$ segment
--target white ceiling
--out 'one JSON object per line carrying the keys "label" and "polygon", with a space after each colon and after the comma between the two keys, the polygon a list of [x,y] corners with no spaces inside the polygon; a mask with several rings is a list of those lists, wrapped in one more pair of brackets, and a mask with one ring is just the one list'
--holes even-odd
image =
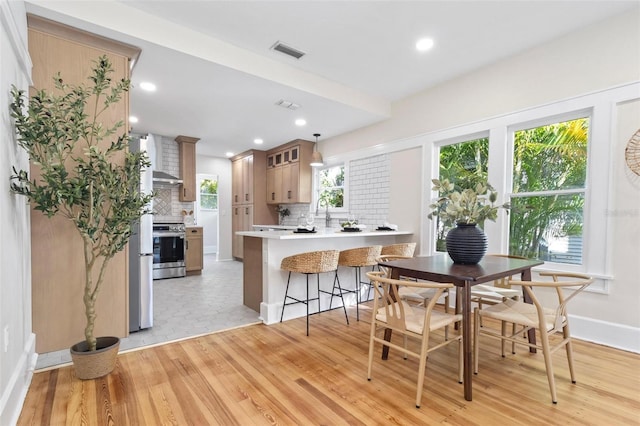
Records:
{"label": "white ceiling", "polygon": [[[267,149],[297,138],[313,140],[313,133],[322,133],[320,141],[388,118],[393,102],[606,18],[621,13],[638,13],[638,0],[568,1],[276,1],[103,1],[91,0],[73,1],[35,0],[26,2],[29,12],[140,47],[142,52],[132,74],[131,113],[140,119],[133,127],[135,133],[152,133],[170,137],[181,135],[199,137],[197,153],[223,157],[227,151],[237,153],[252,148]],[[269,49],[277,40],[308,53],[298,60]],[[418,53],[413,46],[419,37],[432,37],[436,44],[430,52]],[[281,98],[302,106],[295,112],[274,105]],[[144,92],[138,86],[141,81],[152,81],[159,87],[155,93]],[[305,118],[308,124],[301,128],[294,125],[295,118]],[[253,145],[254,138],[263,138],[264,145]]]}

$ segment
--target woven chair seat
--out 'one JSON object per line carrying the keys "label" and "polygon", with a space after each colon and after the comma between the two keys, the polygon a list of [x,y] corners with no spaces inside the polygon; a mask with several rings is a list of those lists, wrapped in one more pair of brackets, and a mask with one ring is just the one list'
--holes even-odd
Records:
{"label": "woven chair seat", "polygon": [[281,269],[291,272],[310,274],[323,273],[337,270],[338,265],[338,261],[340,253],[338,250],[327,250],[323,251],[318,251],[303,253],[286,257],[281,262]]}
{"label": "woven chair seat", "polygon": [[381,255],[386,256],[384,255],[402,256],[413,257],[415,251],[416,243],[412,242],[413,243],[402,243],[383,246],[381,251]]}
{"label": "woven chair seat", "polygon": [[[531,327],[537,327],[539,324],[537,308],[534,304],[526,303],[519,301],[508,299],[502,303],[483,308],[482,315],[503,321],[520,324]],[[546,331],[552,331],[556,326],[557,320],[563,325],[567,319],[563,316],[557,319],[555,310],[543,307],[544,316],[544,320],[546,327]]]}
{"label": "woven chair seat", "polygon": [[[425,308],[418,306],[413,306],[402,300],[402,308],[404,312],[406,330],[418,334],[422,334],[425,321]],[[462,314],[452,314],[436,311],[432,311],[429,321],[429,330],[433,331],[462,320]],[[376,320],[386,323],[391,322],[387,320],[386,309],[395,310],[400,309],[397,303],[386,307],[382,307],[377,310],[376,316]]]}
{"label": "woven chair seat", "polygon": [[382,245],[376,245],[374,246],[357,248],[344,250],[340,251],[338,263],[341,266],[360,267],[377,265],[377,258],[381,255]]}

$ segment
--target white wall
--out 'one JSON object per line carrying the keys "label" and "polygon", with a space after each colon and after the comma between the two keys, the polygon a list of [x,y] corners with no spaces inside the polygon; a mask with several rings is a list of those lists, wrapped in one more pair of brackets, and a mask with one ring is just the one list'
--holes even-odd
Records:
{"label": "white wall", "polygon": [[640,12],[638,8],[625,14],[591,26],[502,61],[488,66],[392,104],[392,117],[383,122],[319,142],[319,148],[326,162],[331,162],[331,157],[354,150],[411,137],[538,105],[595,91],[640,79]]}
{"label": "white wall", "polygon": [[[196,160],[196,174],[203,174],[218,175],[218,237],[217,260],[232,260],[232,254],[231,250],[232,238],[231,193],[231,163],[230,159],[209,156],[198,154]],[[203,226],[203,232],[206,236],[207,229]]]}
{"label": "white wall", "polygon": [[[389,203],[389,213],[388,222],[392,224],[402,225],[401,229],[415,232],[412,240],[418,243],[415,254],[420,254],[423,249],[420,244],[420,239],[421,219],[424,215],[415,213],[420,212],[422,189],[421,185],[415,184],[416,177],[420,178],[421,174],[422,152],[421,148],[415,148],[396,152],[390,155],[391,160],[390,171],[389,193],[394,194],[403,193],[401,200],[393,197],[393,201]],[[412,181],[415,183],[409,185],[406,183]]]}
{"label": "white wall", "polygon": [[[464,125],[492,117],[602,90],[640,80],[640,7],[632,12],[610,19],[450,81],[395,103],[392,108],[392,117],[383,122],[321,142],[319,147],[327,161],[370,155],[372,148],[404,149],[407,141],[420,135]],[[611,279],[607,294],[585,293],[572,303],[570,312],[576,317],[573,333],[587,339],[640,352],[640,261],[640,188],[626,176],[623,157],[626,141],[640,124],[637,101],[619,106],[614,112],[618,125],[611,132],[610,148],[614,158],[613,163],[590,171],[603,179],[613,172],[609,205],[612,228]],[[399,207],[416,196],[416,182],[429,182],[423,173],[431,168],[433,161],[425,151],[422,164],[396,162],[392,164],[391,175],[394,179],[390,205]],[[420,204],[404,211],[403,220],[425,227],[429,225]]]}
{"label": "white wall", "polygon": [[35,336],[32,332],[31,313],[31,288],[30,227],[29,208],[24,198],[10,193],[8,180],[12,167],[28,169],[28,158],[22,149],[17,146],[8,110],[10,88],[12,84],[26,91],[30,82],[31,64],[26,43],[27,37],[26,17],[23,2],[0,0],[0,141],[0,233],[3,243],[0,247],[0,425],[10,425],[17,421],[32,375],[36,360],[35,347]]}

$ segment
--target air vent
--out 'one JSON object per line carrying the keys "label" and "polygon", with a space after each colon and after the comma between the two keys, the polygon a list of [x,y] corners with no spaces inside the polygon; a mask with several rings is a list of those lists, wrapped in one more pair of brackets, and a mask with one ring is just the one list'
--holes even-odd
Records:
{"label": "air vent", "polygon": [[275,103],[275,105],[292,110],[296,110],[301,107],[300,106],[299,104],[293,103],[293,102],[281,99]]}
{"label": "air vent", "polygon": [[299,59],[306,54],[306,53],[296,49],[283,43],[279,41],[277,41],[271,48],[271,49],[285,54],[295,58],[295,59]]}

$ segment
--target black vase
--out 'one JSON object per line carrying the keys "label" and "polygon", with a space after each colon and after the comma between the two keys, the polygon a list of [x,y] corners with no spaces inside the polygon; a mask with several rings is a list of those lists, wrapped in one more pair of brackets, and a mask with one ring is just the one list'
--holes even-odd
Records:
{"label": "black vase", "polygon": [[485,254],[487,249],[487,238],[482,229],[473,224],[459,224],[454,228],[448,231],[446,238],[446,245],[447,251],[454,263],[461,264],[477,264]]}

